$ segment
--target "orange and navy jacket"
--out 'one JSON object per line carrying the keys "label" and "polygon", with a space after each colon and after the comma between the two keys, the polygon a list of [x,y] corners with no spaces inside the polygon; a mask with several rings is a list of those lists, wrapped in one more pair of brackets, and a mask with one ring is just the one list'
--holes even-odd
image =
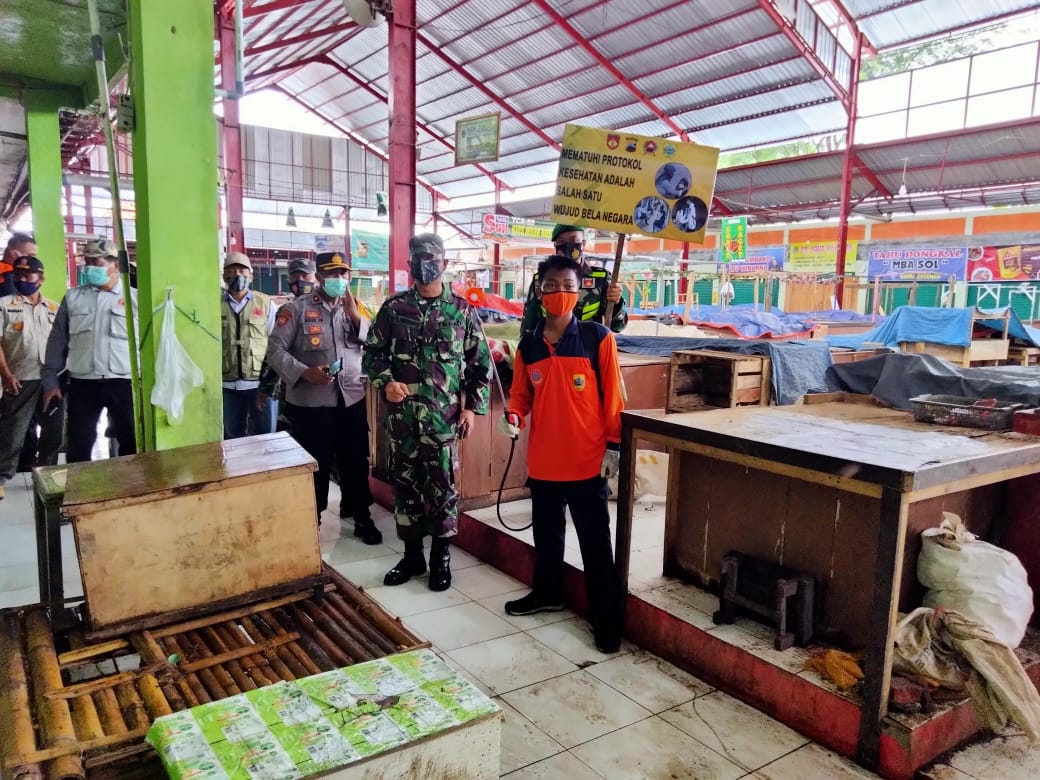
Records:
{"label": "orange and navy jacket", "polygon": [[[515,360],[509,410],[523,419],[530,413],[530,436],[528,446],[528,475],[535,479],[554,481],[573,481],[589,479],[599,475],[604,452],[609,444],[616,449],[620,442],[622,399],[621,381],[615,337],[607,328],[597,323],[598,355],[588,355],[575,317],[556,345],[550,345],[544,338],[544,318],[531,333],[522,336]],[[598,360],[602,388],[597,387],[597,377],[591,360]]]}

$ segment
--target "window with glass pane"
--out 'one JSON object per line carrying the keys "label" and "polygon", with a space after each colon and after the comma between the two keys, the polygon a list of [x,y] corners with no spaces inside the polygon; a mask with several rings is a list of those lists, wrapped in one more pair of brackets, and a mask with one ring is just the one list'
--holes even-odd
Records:
{"label": "window with glass pane", "polygon": [[913,71],[913,76],[910,100],[911,107],[942,102],[964,97],[967,93],[969,62],[968,58],[923,68]]}
{"label": "window with glass pane", "polygon": [[897,111],[874,116],[857,118],[855,142],[858,144],[865,144],[901,138],[905,136],[906,126],[906,111]]}
{"label": "window with glass pane", "polygon": [[968,105],[967,126],[976,126],[1008,121],[1027,117],[1031,115],[1033,96],[1033,86],[997,92],[993,94],[976,96],[969,98]]}
{"label": "window with glass pane", "polygon": [[913,108],[909,111],[908,132],[909,136],[921,135],[957,129],[962,129],[964,122],[965,100],[961,99],[928,106]]}
{"label": "window with glass pane", "polygon": [[861,82],[859,86],[858,99],[858,110],[859,116],[869,116],[907,108],[908,104],[908,94],[910,82],[910,74],[908,72]]}
{"label": "window with glass pane", "polygon": [[990,53],[973,56],[970,89],[970,94],[975,95],[1033,83],[1036,76],[1037,44],[1032,43]]}

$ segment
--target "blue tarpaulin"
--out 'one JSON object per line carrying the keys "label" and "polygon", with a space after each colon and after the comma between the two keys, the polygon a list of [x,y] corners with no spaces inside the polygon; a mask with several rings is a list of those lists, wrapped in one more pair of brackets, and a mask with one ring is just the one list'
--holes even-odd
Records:
{"label": "blue tarpaulin", "polygon": [[[691,320],[685,324],[710,326],[719,329],[729,329],[739,338],[783,337],[806,333],[812,329],[814,322],[800,315],[790,315],[780,311],[765,312],[756,310],[751,306],[734,306],[724,310],[718,306],[702,306],[691,308]],[[685,313],[685,305],[674,305],[651,310],[637,309],[632,313],[650,316],[671,315],[683,317]]]}
{"label": "blue tarpaulin", "polygon": [[[965,347],[970,343],[973,311],[969,309],[905,306],[897,309],[876,327],[865,333],[846,336],[829,337],[827,341],[832,347],[859,348],[865,343],[874,343],[889,347],[897,347],[900,342],[924,342]],[[1010,310],[1009,336],[1040,347],[1040,330],[1026,325]],[[987,312],[994,319],[978,321],[980,325],[1003,333],[1004,324],[1003,317],[1005,310]]]}
{"label": "blue tarpaulin", "polygon": [[637,354],[667,356],[677,350],[715,350],[767,356],[771,361],[771,379],[774,402],[779,405],[792,404],[808,392],[826,389],[826,373],[832,362],[827,344],[821,341],[747,341],[739,339],[701,339],[677,337],[631,336],[619,334],[615,337],[620,351]]}

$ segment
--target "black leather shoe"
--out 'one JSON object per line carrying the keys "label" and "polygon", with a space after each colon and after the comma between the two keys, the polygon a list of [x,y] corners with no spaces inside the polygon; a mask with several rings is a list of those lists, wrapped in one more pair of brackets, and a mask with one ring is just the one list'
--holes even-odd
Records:
{"label": "black leather shoe", "polygon": [[427,570],[426,563],[423,552],[422,541],[406,541],[406,551],[401,560],[384,575],[384,585],[393,586],[403,584],[413,577],[423,575]]}
{"label": "black leather shoe", "polygon": [[358,512],[354,519],[354,536],[358,538],[366,545],[377,545],[382,543],[383,537],[381,533],[374,523],[370,515]]}
{"label": "black leather shoe", "polygon": [[430,573],[428,586],[431,591],[445,591],[451,586],[452,578],[450,568],[450,548],[447,539],[434,538],[431,545],[430,562]]}

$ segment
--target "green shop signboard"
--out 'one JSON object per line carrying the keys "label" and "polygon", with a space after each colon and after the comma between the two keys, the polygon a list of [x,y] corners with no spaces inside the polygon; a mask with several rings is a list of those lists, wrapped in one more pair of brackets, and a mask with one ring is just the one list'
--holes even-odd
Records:
{"label": "green shop signboard", "polygon": [[740,261],[746,259],[747,253],[747,216],[742,217],[723,218],[721,228],[721,247],[722,262]]}
{"label": "green shop signboard", "polygon": [[360,270],[366,271],[387,272],[389,268],[389,235],[357,230],[352,230],[350,234],[352,267],[355,271]]}

